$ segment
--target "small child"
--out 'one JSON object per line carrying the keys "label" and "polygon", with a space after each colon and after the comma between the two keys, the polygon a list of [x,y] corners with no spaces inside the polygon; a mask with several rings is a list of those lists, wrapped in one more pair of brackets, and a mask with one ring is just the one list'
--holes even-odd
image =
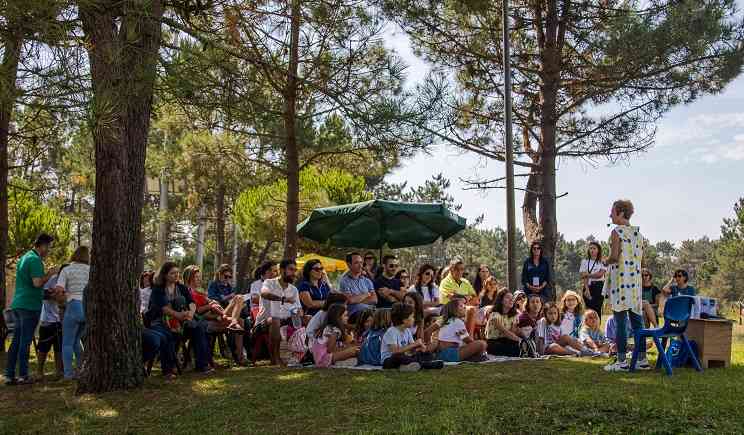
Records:
{"label": "small child", "polygon": [[366,336],[369,332],[372,327],[373,323],[373,316],[374,312],[371,308],[366,310],[362,311],[358,317],[354,338],[357,345],[361,346]]}
{"label": "small child", "polygon": [[432,361],[432,357],[422,339],[414,340],[411,329],[414,323],[414,311],[411,306],[396,302],[391,309],[391,318],[393,326],[388,329],[382,338],[380,355],[382,363],[384,369],[398,369],[402,371],[417,371],[422,368],[427,369],[440,369],[444,366],[442,361]]}
{"label": "small child", "polygon": [[561,327],[561,317],[559,308],[554,302],[546,302],[544,310],[546,316],[537,323],[537,341],[538,353],[545,355],[546,354],[576,356],[580,356],[581,352],[577,348],[583,347],[577,340],[562,334]]}
{"label": "small child", "polygon": [[347,333],[347,325],[348,317],[345,304],[334,304],[328,309],[326,320],[322,326],[316,333],[316,340],[312,348],[313,358],[317,367],[329,367],[338,362],[348,360],[356,357],[359,351],[359,347],[353,344],[353,340],[350,334]]}
{"label": "small child", "polygon": [[569,290],[563,294],[559,306],[561,314],[561,334],[577,339],[579,336],[579,332],[583,319],[583,305],[579,296],[576,292]]}
{"label": "small child", "polygon": [[514,294],[514,305],[518,313],[521,314],[526,311],[527,307],[528,299],[526,293],[522,290],[517,290]]}
{"label": "small child", "polygon": [[372,325],[370,329],[365,335],[358,358],[359,365],[367,365],[382,366],[381,355],[381,348],[382,338],[387,330],[391,325],[391,316],[390,309],[378,309],[374,311],[372,319]]}
{"label": "small child", "polygon": [[594,352],[600,354],[605,357],[609,356],[610,347],[610,343],[600,329],[600,321],[599,316],[596,311],[589,309],[585,313],[583,325],[582,325],[579,336],[580,341]]}
{"label": "small child", "polygon": [[[617,352],[617,335],[615,317],[610,315],[605,325],[605,329],[604,334],[607,339],[609,343],[609,353],[614,356]],[[626,336],[632,337],[632,332],[630,322],[626,321]],[[633,344],[627,342],[627,350],[632,351],[633,349]]]}
{"label": "small child", "polygon": [[531,294],[529,297],[525,311],[518,316],[518,325],[521,337],[525,339],[529,338],[535,330],[537,326],[537,322],[543,317],[543,303],[539,294]]}
{"label": "small child", "polygon": [[439,331],[438,340],[438,358],[444,361],[450,362],[469,361],[479,362],[485,360],[486,342],[482,340],[474,340],[468,333],[464,321],[467,313],[464,299],[460,298],[454,298],[443,307],[443,314],[442,325]]}

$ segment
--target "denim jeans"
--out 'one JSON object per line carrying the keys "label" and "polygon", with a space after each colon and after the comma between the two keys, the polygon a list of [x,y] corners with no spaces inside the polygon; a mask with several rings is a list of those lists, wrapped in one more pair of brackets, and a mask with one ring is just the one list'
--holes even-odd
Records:
{"label": "denim jeans", "polygon": [[161,349],[167,346],[167,337],[161,332],[152,329],[144,328],[142,335],[142,346],[143,362],[147,362],[154,359],[161,351]]}
{"label": "denim jeans", "polygon": [[14,331],[12,341],[8,353],[5,375],[8,380],[15,378],[16,365],[19,365],[19,377],[28,377],[28,365],[30,348],[34,335],[42,311],[34,311],[22,309],[13,309],[11,312],[14,324]]}
{"label": "denim jeans", "polygon": [[82,301],[73,299],[66,304],[63,322],[62,349],[64,372],[65,379],[70,379],[74,377],[73,362],[73,354],[78,368],[82,364],[81,355],[81,339],[85,325],[85,318]]}
{"label": "denim jeans", "polygon": [[[146,330],[148,330],[158,335],[160,342],[160,348],[159,348],[161,364],[161,369],[164,375],[172,372],[176,365],[176,356],[175,351],[176,337],[168,328],[161,323],[156,323]],[[145,353],[145,349],[143,349],[143,354]]]}
{"label": "denim jeans", "polygon": [[[617,350],[617,357],[619,362],[624,362],[626,358],[627,346],[627,326],[626,322],[629,317],[630,323],[633,333],[638,330],[643,328],[643,317],[630,310],[624,310],[626,311],[613,312],[615,323]],[[646,358],[645,346],[645,342],[640,343],[634,343],[635,346],[639,346],[639,359],[642,360]]]}
{"label": "denim jeans", "polygon": [[198,371],[202,371],[208,368],[208,364],[211,359],[209,353],[213,350],[209,347],[207,333],[207,321],[190,321],[185,324],[184,332],[189,338],[194,349],[195,355],[195,367]]}

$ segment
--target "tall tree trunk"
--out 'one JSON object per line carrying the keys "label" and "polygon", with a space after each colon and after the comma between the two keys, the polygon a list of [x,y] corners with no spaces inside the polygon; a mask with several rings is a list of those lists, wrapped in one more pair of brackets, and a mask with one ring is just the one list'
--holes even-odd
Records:
{"label": "tall tree trunk", "polygon": [[203,204],[199,209],[198,216],[197,238],[196,245],[196,263],[200,270],[203,270],[204,261],[205,245],[205,236],[207,223],[206,220],[206,208]]}
{"label": "tall tree trunk", "polygon": [[119,2],[89,0],[78,5],[87,42],[93,89],[92,116],[92,130],[95,147],[96,186],[90,283],[84,299],[87,329],[83,367],[77,393],[94,393],[138,387],[143,383],[141,344],[141,322],[138,308],[136,269],[144,194],[146,144],[149,130],[158,52],[160,46],[163,6],[161,0],[126,0]]}
{"label": "tall tree trunk", "polygon": [[169,244],[169,221],[168,217],[169,207],[169,196],[167,176],[164,169],[159,176],[159,189],[160,193],[159,208],[158,239],[158,258],[157,263],[160,265],[167,261]]}
{"label": "tall tree trunk", "polygon": [[254,245],[251,241],[247,241],[240,245],[238,256],[237,280],[240,289],[248,289],[252,280],[250,269],[250,260],[253,256]]}
{"label": "tall tree trunk", "polygon": [[526,184],[526,191],[524,195],[522,208],[523,220],[523,225],[528,245],[537,240],[541,240],[541,235],[540,224],[538,218],[537,209],[541,180],[539,173],[533,169]]}
{"label": "tall tree trunk", "polygon": [[[0,74],[0,311],[4,310],[6,299],[6,259],[9,246],[8,185],[9,169],[8,152],[9,128],[15,102],[17,72],[22,43],[22,33],[10,31],[16,26],[9,22],[7,37],[3,38],[4,52]],[[4,339],[0,346],[0,351],[4,353],[5,347],[4,340],[6,327],[3,315],[0,319],[0,339]]]}
{"label": "tall tree trunk", "polygon": [[296,228],[299,222],[299,153],[296,132],[296,110],[297,88],[298,56],[300,21],[300,0],[292,0],[291,8],[290,49],[290,55],[285,94],[284,120],[286,135],[285,153],[286,163],[287,194],[285,239],[284,250],[284,258],[295,258],[297,253],[297,235]]}
{"label": "tall tree trunk", "polygon": [[223,265],[226,261],[226,250],[225,229],[226,225],[225,206],[225,187],[220,184],[217,189],[216,195],[216,259],[217,261],[214,266],[216,271],[222,263]]}

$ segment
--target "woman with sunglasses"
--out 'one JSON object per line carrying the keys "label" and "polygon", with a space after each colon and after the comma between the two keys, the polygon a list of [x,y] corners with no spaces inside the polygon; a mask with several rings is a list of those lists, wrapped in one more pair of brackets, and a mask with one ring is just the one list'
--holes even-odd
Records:
{"label": "woman with sunglasses", "polygon": [[298,284],[299,297],[306,315],[312,316],[322,309],[331,290],[330,282],[320,260],[316,259],[311,259],[304,264],[303,271],[303,280]]}
{"label": "woman with sunglasses", "polygon": [[441,304],[440,301],[440,294],[439,289],[434,280],[436,272],[433,266],[428,264],[425,264],[420,267],[416,276],[416,282],[407,290],[419,293],[422,296],[424,308],[426,313],[434,313],[439,314]]}
{"label": "woman with sunglasses", "polygon": [[543,248],[539,242],[532,242],[530,249],[530,256],[524,261],[521,280],[524,290],[528,296],[534,294],[539,295],[544,302],[553,300],[552,288],[550,286],[551,277],[550,266],[546,258],[543,257]]}
{"label": "woman with sunglasses", "polygon": [[653,284],[651,272],[644,267],[641,271],[642,279],[642,289],[643,309],[646,318],[652,326],[656,326],[657,324],[659,302],[661,291]]}
{"label": "woman with sunglasses", "polygon": [[222,307],[226,307],[229,303],[236,295],[231,284],[232,278],[232,267],[227,264],[222,264],[218,269],[215,275],[215,279],[208,285],[208,298],[217,301]]}

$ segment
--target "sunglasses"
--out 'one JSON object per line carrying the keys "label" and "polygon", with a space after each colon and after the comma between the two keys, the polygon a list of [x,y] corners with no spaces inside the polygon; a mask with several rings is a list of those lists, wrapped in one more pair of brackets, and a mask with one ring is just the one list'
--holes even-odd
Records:
{"label": "sunglasses", "polygon": [[651,277],[651,274],[642,274],[643,277]]}
{"label": "sunglasses", "polygon": [[433,272],[432,271],[428,271],[423,274],[425,276],[432,276],[433,274]]}
{"label": "sunglasses", "polygon": [[229,275],[225,275],[224,274],[223,279],[232,279],[232,275],[227,274]]}
{"label": "sunglasses", "polygon": [[325,269],[322,267],[313,267],[312,270],[317,271],[322,271]]}

